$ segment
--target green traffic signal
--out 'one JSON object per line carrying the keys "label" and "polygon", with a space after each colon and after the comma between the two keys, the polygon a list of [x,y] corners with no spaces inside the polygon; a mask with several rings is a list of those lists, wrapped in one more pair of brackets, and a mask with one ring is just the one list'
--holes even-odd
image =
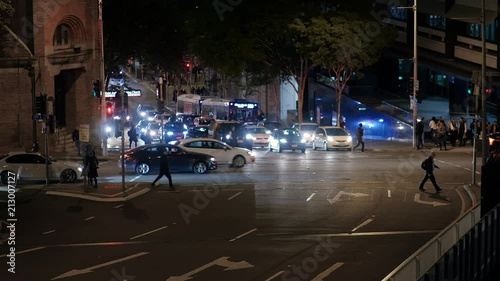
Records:
{"label": "green traffic signal", "polygon": [[467,95],[473,95],[474,93],[474,85],[470,80],[468,83],[467,91]]}

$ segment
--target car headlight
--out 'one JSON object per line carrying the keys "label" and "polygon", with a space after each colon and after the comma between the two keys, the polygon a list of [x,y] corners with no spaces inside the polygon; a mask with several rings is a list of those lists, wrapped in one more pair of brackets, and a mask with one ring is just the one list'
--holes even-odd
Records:
{"label": "car headlight", "polygon": [[304,133],[304,137],[306,138],[310,138],[312,136],[308,133]]}
{"label": "car headlight", "polygon": [[156,132],[155,131],[151,131],[150,134],[151,136],[155,136],[156,134]]}
{"label": "car headlight", "polygon": [[304,138],[302,138],[301,141],[301,143],[306,143],[306,139]]}
{"label": "car headlight", "polygon": [[347,137],[347,142],[352,142],[352,137],[350,136]]}
{"label": "car headlight", "polygon": [[226,139],[230,139],[231,136],[228,134],[227,136],[226,134]]}
{"label": "car headlight", "polygon": [[255,156],[255,154],[251,151],[246,152],[251,156]]}
{"label": "car headlight", "polygon": [[333,137],[329,136],[328,138],[327,136],[327,140],[330,142],[333,142],[334,141]]}
{"label": "car headlight", "polygon": [[142,128],[141,131],[143,133],[147,131],[145,128]]}
{"label": "car headlight", "polygon": [[154,121],[154,117],[148,117],[148,121]]}
{"label": "car headlight", "polygon": [[114,116],[113,119],[116,120],[120,120],[121,119],[120,116]]}
{"label": "car headlight", "polygon": [[173,134],[173,132],[167,132],[167,133],[168,136],[172,136]]}
{"label": "car headlight", "polygon": [[270,130],[266,130],[266,134],[269,134],[270,136],[271,132]]}
{"label": "car headlight", "polygon": [[126,116],[126,120],[129,121],[130,120],[130,116]]}
{"label": "car headlight", "polygon": [[285,139],[280,139],[280,142],[283,143],[287,143],[287,140]]}
{"label": "car headlight", "polygon": [[107,133],[111,132],[112,128],[111,130],[111,127],[107,126],[105,129],[105,130]]}
{"label": "car headlight", "polygon": [[211,162],[216,162],[216,158],[212,157],[209,159]]}
{"label": "car headlight", "polygon": [[82,172],[84,170],[80,167],[79,167],[76,169],[80,172]]}
{"label": "car headlight", "polygon": [[249,139],[253,140],[256,140],[256,138],[254,138],[251,134],[247,134],[246,137],[246,139],[251,140]]}
{"label": "car headlight", "polygon": [[146,117],[146,112],[140,112],[140,116],[144,117],[145,115]]}

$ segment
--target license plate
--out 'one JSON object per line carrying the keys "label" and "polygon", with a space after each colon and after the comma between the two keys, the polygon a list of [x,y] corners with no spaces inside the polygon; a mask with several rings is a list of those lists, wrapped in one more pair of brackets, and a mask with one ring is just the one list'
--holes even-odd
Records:
{"label": "license plate", "polygon": [[298,145],[294,144],[295,145],[291,145],[291,147],[298,147]]}
{"label": "license plate", "polygon": [[240,143],[243,143],[243,140],[239,140],[236,142]]}

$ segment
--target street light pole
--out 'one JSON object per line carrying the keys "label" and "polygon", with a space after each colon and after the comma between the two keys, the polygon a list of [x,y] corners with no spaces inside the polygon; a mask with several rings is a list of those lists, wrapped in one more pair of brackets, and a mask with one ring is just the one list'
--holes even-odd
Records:
{"label": "street light pole", "polygon": [[417,47],[418,49],[417,42],[418,35],[417,16],[417,0],[414,0],[414,4],[412,8],[413,10],[414,24],[413,22],[414,27],[413,36],[414,36],[413,41],[414,54],[413,61],[413,101],[412,99],[413,105],[413,148],[416,148],[416,142],[417,144],[416,137],[417,139],[416,132],[416,127],[417,123],[418,111],[417,95],[419,88],[418,75],[417,52]]}
{"label": "street light pole", "polygon": [[101,79],[100,78],[101,87],[100,85],[101,93],[100,107],[101,111],[101,127],[102,149],[102,156],[108,156],[107,143],[107,134],[105,129],[106,127],[106,121],[107,117],[106,112],[106,98],[105,96],[106,90],[104,60],[104,54],[103,31],[103,20],[102,16],[103,6],[103,0],[98,0],[99,5],[99,27],[98,25],[99,33],[100,47],[101,69],[100,73]]}
{"label": "street light pole", "polygon": [[482,59],[481,82],[481,98],[482,98],[481,102],[482,108],[481,112],[482,124],[481,128],[482,146],[482,166],[484,166],[488,157],[486,132],[487,128],[486,99],[485,83],[486,81],[485,77],[486,75],[486,42],[485,38],[486,34],[485,11],[485,0],[482,0],[481,16],[482,46]]}

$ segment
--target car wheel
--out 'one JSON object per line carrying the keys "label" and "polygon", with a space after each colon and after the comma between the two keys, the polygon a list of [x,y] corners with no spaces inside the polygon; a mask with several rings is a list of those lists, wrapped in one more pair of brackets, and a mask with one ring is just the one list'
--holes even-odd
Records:
{"label": "car wheel", "polygon": [[202,162],[198,162],[193,165],[193,172],[197,174],[204,174],[208,172],[208,168],[206,163]]}
{"label": "car wheel", "polygon": [[295,152],[295,149],[292,149],[292,152]]}
{"label": "car wheel", "polygon": [[5,185],[8,185],[9,183],[9,174],[15,175],[13,172],[9,171],[3,171],[0,176],[1,183]]}
{"label": "car wheel", "polygon": [[139,163],[136,167],[136,172],[141,175],[147,175],[150,171],[150,165],[146,163]]}
{"label": "car wheel", "polygon": [[76,181],[77,177],[77,176],[75,171],[70,169],[65,169],[67,170],[63,170],[60,175],[60,183],[72,183]]}
{"label": "car wheel", "polygon": [[278,145],[278,152],[281,153],[282,153],[283,149],[282,151],[281,145]]}
{"label": "car wheel", "polygon": [[272,152],[273,150],[272,145],[271,147],[271,143],[269,143],[269,151]]}
{"label": "car wheel", "polygon": [[301,152],[304,153],[305,153],[306,149],[302,149]]}
{"label": "car wheel", "polygon": [[323,145],[323,149],[326,151],[328,151],[328,147],[326,142],[324,142]]}
{"label": "car wheel", "polygon": [[243,156],[239,155],[237,156],[235,156],[232,163],[234,167],[240,168],[244,166],[245,164],[245,160]]}
{"label": "car wheel", "polygon": [[312,145],[313,150],[317,150],[317,148],[314,141],[313,140]]}

